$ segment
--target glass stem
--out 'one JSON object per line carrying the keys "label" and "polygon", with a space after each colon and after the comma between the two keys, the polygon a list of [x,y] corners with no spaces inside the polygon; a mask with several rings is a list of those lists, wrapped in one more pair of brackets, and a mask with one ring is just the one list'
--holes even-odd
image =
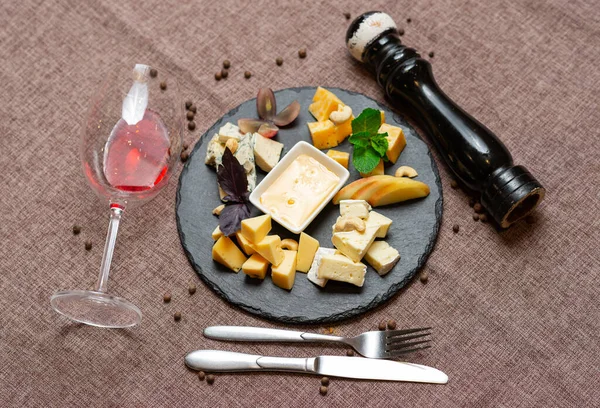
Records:
{"label": "glass stem", "polygon": [[112,204],[110,210],[110,218],[107,236],[99,275],[96,287],[96,291],[106,293],[107,291],[107,284],[115,245],[120,221],[124,208],[118,205]]}

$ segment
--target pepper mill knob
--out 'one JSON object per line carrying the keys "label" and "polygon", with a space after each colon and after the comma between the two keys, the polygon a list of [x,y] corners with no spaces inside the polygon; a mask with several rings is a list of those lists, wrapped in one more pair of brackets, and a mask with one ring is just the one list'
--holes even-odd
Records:
{"label": "pepper mill knob", "polygon": [[358,61],[363,62],[363,56],[366,49],[372,42],[381,36],[390,32],[397,32],[397,27],[393,19],[388,14],[378,11],[372,11],[363,14],[356,18],[350,25],[347,31],[346,38],[346,45],[351,55]]}

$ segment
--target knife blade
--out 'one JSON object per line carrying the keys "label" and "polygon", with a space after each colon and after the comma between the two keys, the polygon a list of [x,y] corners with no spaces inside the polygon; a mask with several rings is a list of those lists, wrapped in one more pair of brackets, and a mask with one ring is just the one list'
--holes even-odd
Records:
{"label": "knife blade", "polygon": [[329,356],[323,356],[312,358],[296,358],[272,357],[217,350],[197,350],[186,354],[185,363],[190,369],[212,372],[267,371],[276,371],[295,372],[327,376],[371,380],[416,382],[425,383],[446,384],[448,380],[447,375],[441,371],[431,367],[412,363],[387,360],[380,360],[357,357]]}

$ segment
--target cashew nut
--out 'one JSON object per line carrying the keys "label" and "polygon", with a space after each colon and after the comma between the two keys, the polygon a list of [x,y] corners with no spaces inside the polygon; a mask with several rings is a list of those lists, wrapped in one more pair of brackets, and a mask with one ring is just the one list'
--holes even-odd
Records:
{"label": "cashew nut", "polygon": [[219,216],[224,208],[226,207],[224,206],[226,205],[222,204],[213,209],[212,214],[215,215]]}
{"label": "cashew nut", "polygon": [[229,149],[230,150],[232,154],[236,152],[238,147],[238,141],[234,139],[228,139],[225,145],[225,147]]}
{"label": "cashew nut", "polygon": [[334,111],[330,113],[329,119],[337,125],[347,121],[347,120],[351,118],[352,114],[352,110],[350,106],[340,104],[337,111]]}
{"label": "cashew nut", "polygon": [[412,168],[408,166],[402,166],[397,169],[395,173],[395,177],[406,177],[413,178],[417,176],[418,176],[417,171]]}
{"label": "cashew nut", "polygon": [[364,232],[366,227],[365,221],[357,217],[339,217],[336,223],[333,228],[334,232],[351,231],[355,230],[359,232]]}
{"label": "cashew nut", "polygon": [[298,242],[292,239],[283,239],[281,242],[281,247],[282,249],[286,249],[296,251],[298,250]]}

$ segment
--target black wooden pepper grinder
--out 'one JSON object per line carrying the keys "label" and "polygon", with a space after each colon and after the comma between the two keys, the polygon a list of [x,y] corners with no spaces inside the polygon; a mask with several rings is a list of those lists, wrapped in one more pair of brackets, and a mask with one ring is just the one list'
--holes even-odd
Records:
{"label": "black wooden pepper grinder", "polygon": [[416,50],[402,45],[393,19],[387,14],[375,11],[366,13],[358,17],[351,23],[346,36],[347,46],[353,57],[366,65],[374,74],[379,84],[384,90],[389,101],[401,112],[416,122],[431,139],[450,169],[470,189],[480,193],[482,205],[502,228],[506,228],[532,211],[544,197],[546,191],[524,166],[514,166],[511,154],[498,138],[487,128],[463,110],[440,89],[433,76],[430,63],[420,57]]}

